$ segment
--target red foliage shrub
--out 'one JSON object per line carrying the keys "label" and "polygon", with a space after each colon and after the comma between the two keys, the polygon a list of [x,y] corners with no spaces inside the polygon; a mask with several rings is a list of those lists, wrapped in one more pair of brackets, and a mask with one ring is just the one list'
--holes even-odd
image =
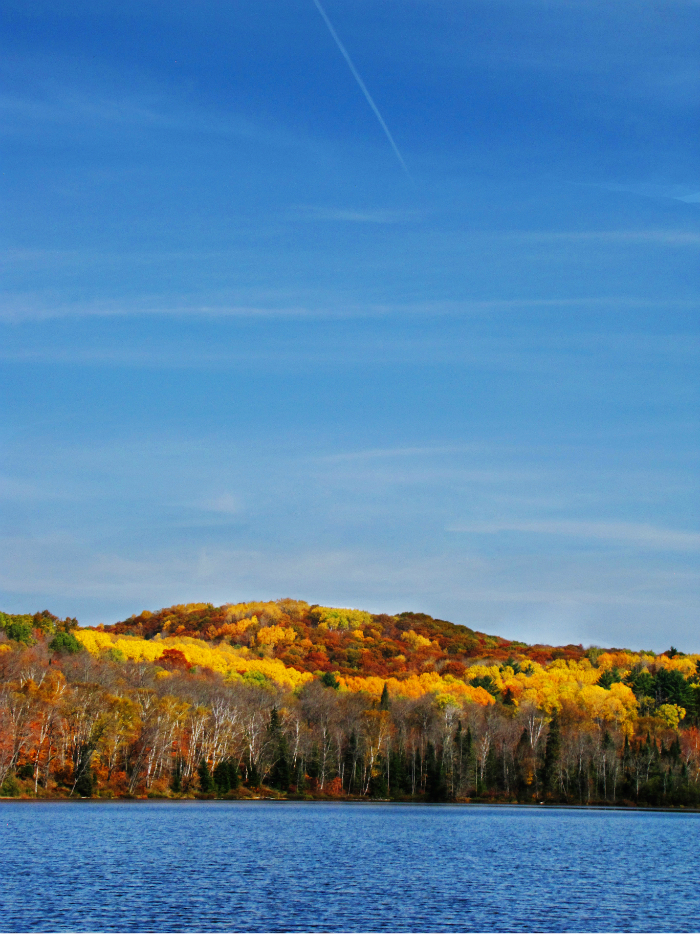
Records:
{"label": "red foliage shrub", "polygon": [[342,782],[340,777],[336,776],[333,780],[325,784],[324,789],[325,794],[335,797],[342,796],[343,792]]}
{"label": "red foliage shrub", "polygon": [[441,674],[444,675],[448,674],[458,678],[463,678],[466,671],[466,667],[463,663],[456,661],[449,661],[443,668]]}
{"label": "red foliage shrub", "polygon": [[157,661],[160,664],[170,668],[185,670],[191,666],[183,652],[177,649],[170,648],[165,650]]}

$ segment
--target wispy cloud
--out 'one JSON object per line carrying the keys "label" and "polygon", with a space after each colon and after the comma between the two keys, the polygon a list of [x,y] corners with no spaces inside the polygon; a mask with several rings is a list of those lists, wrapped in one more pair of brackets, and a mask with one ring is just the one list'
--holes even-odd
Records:
{"label": "wispy cloud", "polygon": [[61,494],[55,488],[15,477],[0,475],[0,502],[32,502],[54,499]]}
{"label": "wispy cloud", "polygon": [[34,81],[25,93],[0,93],[0,135],[11,137],[51,133],[70,132],[72,140],[86,136],[119,134],[120,142],[129,137],[161,132],[167,134],[204,136],[253,141],[267,146],[318,152],[319,146],[310,136],[291,131],[279,122],[267,121],[261,116],[253,118],[228,108],[225,112],[212,107],[204,109],[160,88],[140,87],[131,93],[115,94],[98,88],[89,93],[81,87],[61,86],[52,81]]}
{"label": "wispy cloud", "polygon": [[241,497],[230,493],[224,493],[220,495],[202,502],[201,507],[206,511],[226,515],[232,515],[240,513],[243,508],[243,502]]}
{"label": "wispy cloud", "polygon": [[640,229],[580,230],[522,230],[491,232],[485,231],[479,235],[482,239],[495,240],[507,240],[528,243],[587,242],[609,244],[654,244],[696,247],[700,246],[700,232],[684,229]]}
{"label": "wispy cloud", "polygon": [[589,187],[596,187],[615,192],[628,193],[655,199],[667,199],[680,201],[689,204],[700,204],[700,188],[697,184],[691,185],[677,185],[639,182],[627,183],[612,183],[593,184]]}
{"label": "wispy cloud", "polygon": [[[156,317],[247,318],[319,318],[330,319],[423,316],[449,316],[495,314],[508,314],[549,309],[567,311],[592,309],[629,310],[635,309],[680,310],[697,308],[697,301],[690,299],[659,299],[642,296],[604,296],[468,300],[429,300],[410,302],[387,302],[363,301],[345,293],[309,295],[283,294],[269,299],[264,291],[258,302],[246,295],[243,300],[209,295],[200,302],[189,295],[161,295],[79,301],[58,294],[52,293],[7,292],[0,305],[0,323],[9,324],[60,318],[152,316]],[[41,268],[43,260],[41,255],[25,256],[26,263]],[[99,257],[87,251],[81,256],[84,264],[99,261]],[[0,259],[13,260],[13,251],[7,251]],[[47,251],[46,262],[50,261],[54,251]]]}
{"label": "wispy cloud", "polygon": [[449,526],[446,531],[482,535],[492,535],[511,532],[613,542],[651,549],[694,552],[700,550],[700,533],[661,528],[641,523],[562,520],[515,521],[505,521],[475,522]]}
{"label": "wispy cloud", "polygon": [[359,461],[367,461],[400,458],[425,457],[480,451],[484,449],[483,445],[475,444],[473,445],[447,445],[386,448],[381,448],[341,453],[328,455],[318,458],[319,461],[330,463],[337,463]]}
{"label": "wispy cloud", "polygon": [[296,215],[309,220],[330,221],[367,224],[402,224],[422,218],[426,212],[417,210],[360,209],[352,208],[339,208],[301,205],[293,211]]}

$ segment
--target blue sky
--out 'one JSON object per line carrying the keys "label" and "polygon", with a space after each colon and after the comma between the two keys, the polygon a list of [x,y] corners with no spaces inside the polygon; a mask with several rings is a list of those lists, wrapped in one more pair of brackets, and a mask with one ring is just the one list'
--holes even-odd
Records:
{"label": "blue sky", "polygon": [[396,143],[405,171],[312,0],[183,3],[9,2],[0,29],[3,293],[1,310],[0,606],[11,611],[51,610],[94,624],[189,600],[231,601],[285,596],[381,611],[420,610],[512,639],[698,649],[698,291],[699,226],[697,4],[560,0],[326,0],[324,8]]}

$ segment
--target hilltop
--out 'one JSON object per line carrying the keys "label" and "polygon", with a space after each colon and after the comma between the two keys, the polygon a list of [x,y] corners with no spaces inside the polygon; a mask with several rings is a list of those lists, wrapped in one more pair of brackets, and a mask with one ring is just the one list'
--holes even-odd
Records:
{"label": "hilltop", "polygon": [[491,635],[422,613],[403,612],[396,615],[374,614],[362,610],[326,607],[289,599],[273,601],[215,605],[200,603],[173,606],[154,612],[145,611],[128,619],[99,629],[113,634],[137,636],[144,639],[179,637],[203,639],[215,645],[226,644],[249,648],[262,657],[274,658],[301,672],[334,671],[347,677],[359,674],[402,679],[419,671],[437,671],[463,678],[467,666],[478,658],[504,663],[508,658],[545,664],[556,659],[579,660],[587,655],[582,645],[553,646],[528,644]]}

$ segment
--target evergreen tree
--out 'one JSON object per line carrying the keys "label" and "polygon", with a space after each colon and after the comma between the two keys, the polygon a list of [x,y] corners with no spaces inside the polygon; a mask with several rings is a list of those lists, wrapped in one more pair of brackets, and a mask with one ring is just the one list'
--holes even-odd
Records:
{"label": "evergreen tree", "polygon": [[607,690],[610,690],[612,684],[621,682],[622,678],[618,668],[614,667],[612,669],[603,671],[598,679],[597,684]]}
{"label": "evergreen tree", "polygon": [[228,771],[228,766],[225,760],[221,760],[216,766],[213,772],[213,777],[217,793],[220,797],[224,795],[230,790]]}
{"label": "evergreen tree", "polygon": [[181,793],[182,789],[182,760],[180,756],[177,756],[174,763],[171,775],[171,780],[170,784],[171,790],[175,793]]}
{"label": "evergreen tree", "polygon": [[356,774],[358,755],[358,750],[357,739],[355,731],[353,730],[346,745],[344,759],[343,778],[345,790],[347,794],[352,794],[355,789],[356,783]]}
{"label": "evergreen tree", "polygon": [[436,754],[435,750],[432,743],[428,743],[425,766],[426,768],[426,795],[428,800],[437,802],[448,800],[447,787],[441,760]]}
{"label": "evergreen tree", "polygon": [[247,783],[251,788],[256,788],[260,786],[261,778],[256,764],[250,757],[248,770]]}
{"label": "evergreen tree", "polygon": [[522,794],[528,790],[528,778],[530,754],[530,748],[529,731],[524,728],[519,739],[515,752],[515,767],[516,771],[515,776],[516,784],[519,794]]}
{"label": "evergreen tree", "polygon": [[692,685],[683,676],[680,671],[661,668],[655,675],[656,699],[658,704],[676,704],[687,709],[694,701]]}
{"label": "evergreen tree", "polygon": [[287,742],[285,736],[281,735],[277,745],[276,758],[271,773],[270,783],[273,787],[283,791],[288,791],[291,780],[291,772]]}
{"label": "evergreen tree", "polygon": [[288,791],[291,779],[288,745],[282,730],[282,723],[276,707],[271,712],[270,722],[268,726],[268,732],[273,745],[275,758],[270,777],[271,786],[283,791]]}
{"label": "evergreen tree", "polygon": [[91,762],[95,747],[88,744],[82,744],[77,751],[74,757],[74,769],[75,779],[73,788],[73,792],[83,797],[90,797],[92,796],[96,786],[95,778],[91,769]]}
{"label": "evergreen tree", "polygon": [[545,791],[553,791],[556,785],[557,767],[559,762],[561,747],[561,741],[558,714],[555,712],[549,725],[549,730],[545,748],[544,761],[542,769],[542,784]]}
{"label": "evergreen tree", "polygon": [[197,770],[199,779],[200,791],[205,794],[211,793],[214,789],[214,783],[206,760],[202,759]]}
{"label": "evergreen tree", "polygon": [[477,780],[477,765],[476,752],[470,727],[468,725],[464,742],[464,754],[465,790],[469,792],[472,788],[476,788]]}
{"label": "evergreen tree", "polygon": [[497,751],[494,743],[491,743],[487,755],[484,770],[484,780],[487,791],[496,791],[498,788],[500,774]]}
{"label": "evergreen tree", "polygon": [[268,733],[275,742],[278,741],[282,733],[282,723],[276,706],[271,709],[270,720],[267,728]]}
{"label": "evergreen tree", "polygon": [[75,784],[75,793],[82,797],[92,797],[96,784],[92,770],[88,766],[80,774]]}
{"label": "evergreen tree", "polygon": [[411,792],[420,794],[423,789],[422,785],[423,781],[422,776],[422,761],[420,752],[418,748],[416,748],[413,755],[412,772]]}
{"label": "evergreen tree", "polygon": [[391,752],[389,759],[389,776],[390,774],[389,789],[392,797],[399,797],[406,792],[406,765],[405,756],[402,750],[396,749]]}
{"label": "evergreen tree", "polygon": [[403,783],[402,787],[405,795],[410,795],[412,792],[412,779],[411,774],[413,762],[413,752],[407,749],[404,749],[402,755],[402,767]]}
{"label": "evergreen tree", "polygon": [[390,700],[387,683],[384,683],[383,689],[380,701],[379,708],[382,710],[388,711],[390,708]]}
{"label": "evergreen tree", "polygon": [[232,790],[235,790],[240,785],[240,777],[237,763],[232,759],[225,759],[218,763],[214,770],[213,777],[218,796],[223,796]]}
{"label": "evergreen tree", "polygon": [[[696,683],[691,686],[689,700],[687,708],[686,708],[689,715],[689,722],[693,722],[696,726],[700,726],[700,683]],[[692,677],[695,678],[700,677],[696,675]]]}
{"label": "evergreen tree", "polygon": [[461,791],[463,776],[464,736],[461,720],[459,720],[455,734],[454,742],[455,748],[455,760],[453,778],[455,791],[458,795]]}

